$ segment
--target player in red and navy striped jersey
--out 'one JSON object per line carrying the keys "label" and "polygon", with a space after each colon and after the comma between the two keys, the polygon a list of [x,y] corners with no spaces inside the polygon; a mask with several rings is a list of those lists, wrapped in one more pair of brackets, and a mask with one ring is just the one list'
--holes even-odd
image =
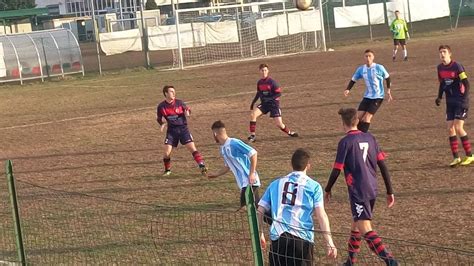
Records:
{"label": "player in red and navy striped jersey", "polygon": [[[176,98],[175,88],[170,85],[163,86],[163,95],[165,96],[165,100],[158,105],[157,110],[157,121],[162,132],[167,125],[166,137],[164,143],[164,152],[163,161],[165,169],[164,176],[167,176],[171,174],[171,157],[170,157],[173,147],[177,147],[179,142],[183,145],[191,152],[203,175],[207,175],[207,168],[206,168],[202,157],[199,151],[195,147],[192,136],[188,130],[186,117],[190,115],[190,108],[182,101]],[[162,121],[164,117],[166,122]]]}
{"label": "player in red and navy striped jersey", "polygon": [[[292,137],[298,137],[298,134],[296,132],[292,131],[282,122],[280,106],[281,88],[279,84],[273,79],[269,75],[269,66],[266,64],[260,64],[259,69],[262,77],[257,83],[257,92],[252,102],[250,107],[251,111],[251,118],[249,128],[250,135],[247,139],[251,142],[254,142],[256,139],[256,122],[257,118],[264,114],[270,113],[270,117],[273,118],[275,123],[278,128],[287,134]],[[261,102],[255,109],[254,106],[259,98]]]}
{"label": "player in red and navy striped jersey", "polygon": [[[437,68],[439,81],[440,82],[438,96],[435,102],[439,107],[443,94],[446,94],[446,117],[448,129],[450,146],[454,159],[450,164],[451,168],[459,165],[468,165],[474,162],[474,157],[471,150],[471,144],[469,141],[468,135],[464,128],[464,122],[467,117],[469,106],[469,92],[470,86],[463,66],[452,59],[451,48],[447,45],[440,45],[439,50],[440,58],[442,62]],[[461,140],[466,156],[463,160],[459,157],[458,150],[458,141],[457,136],[459,136]]]}
{"label": "player in red and navy striped jersey", "polygon": [[340,140],[338,147],[335,163],[325,190],[326,203],[330,201],[331,195],[331,189],[343,169],[348,189],[353,221],[348,246],[348,258],[344,265],[353,265],[356,261],[356,256],[360,251],[360,247],[363,236],[371,250],[375,252],[388,265],[399,265],[393,256],[384,245],[382,240],[372,228],[371,221],[373,214],[373,210],[377,194],[377,186],[376,167],[379,167],[384,180],[387,193],[387,204],[389,208],[393,206],[394,202],[394,198],[389,173],[384,161],[384,154],[380,150],[378,145],[373,135],[369,133],[365,133],[357,129],[358,122],[357,111],[353,108],[339,110],[343,123],[344,129],[347,133],[345,137]]}

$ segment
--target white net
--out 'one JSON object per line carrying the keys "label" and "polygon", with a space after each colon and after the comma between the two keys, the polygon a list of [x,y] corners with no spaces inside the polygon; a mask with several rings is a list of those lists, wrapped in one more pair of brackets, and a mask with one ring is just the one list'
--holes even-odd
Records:
{"label": "white net", "polygon": [[178,10],[177,20],[179,24],[179,39],[181,47],[177,43],[173,53],[173,67],[185,67],[216,63],[245,60],[267,56],[273,56],[319,50],[324,46],[321,30],[321,19],[318,6],[312,7],[306,11],[300,11],[294,8],[292,4],[284,2],[277,3],[256,3],[237,6],[224,6],[209,8],[182,10]]}

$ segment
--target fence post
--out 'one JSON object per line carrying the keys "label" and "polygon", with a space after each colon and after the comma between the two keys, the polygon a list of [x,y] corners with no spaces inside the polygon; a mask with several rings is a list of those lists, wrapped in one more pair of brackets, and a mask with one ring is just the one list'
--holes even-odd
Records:
{"label": "fence post", "polygon": [[248,185],[245,194],[247,211],[250,230],[250,235],[252,242],[252,246],[255,266],[263,266],[263,257],[260,242],[258,226],[257,213],[255,204],[254,200],[254,196],[251,185]]}
{"label": "fence post", "polygon": [[370,37],[371,40],[373,40],[372,25],[371,25],[370,8],[370,0],[367,0],[367,10],[368,22]]}
{"label": "fence post", "polygon": [[12,164],[11,160],[6,160],[6,175],[8,182],[9,191],[12,208],[12,213],[14,222],[15,232],[16,243],[19,262],[20,260],[21,265],[26,265],[26,257],[24,248],[23,243],[23,238],[20,218],[15,183],[13,172]]}

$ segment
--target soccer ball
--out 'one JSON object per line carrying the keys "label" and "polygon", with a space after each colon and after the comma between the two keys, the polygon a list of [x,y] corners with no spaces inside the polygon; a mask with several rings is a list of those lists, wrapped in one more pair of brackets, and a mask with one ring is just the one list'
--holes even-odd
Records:
{"label": "soccer ball", "polygon": [[306,10],[311,6],[312,2],[312,0],[293,0],[295,5],[298,8],[296,9],[302,10]]}

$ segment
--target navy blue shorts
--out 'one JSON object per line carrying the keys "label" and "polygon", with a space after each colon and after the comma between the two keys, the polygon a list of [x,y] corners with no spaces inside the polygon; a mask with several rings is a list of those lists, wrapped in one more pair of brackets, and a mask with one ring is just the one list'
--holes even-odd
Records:
{"label": "navy blue shorts", "polygon": [[350,202],[353,220],[353,221],[364,220],[372,220],[372,215],[375,203],[375,199],[363,201],[364,202],[357,202],[352,199],[351,198]]}
{"label": "navy blue shorts", "polygon": [[458,120],[465,120],[468,116],[468,109],[463,107],[459,105],[454,105],[448,104],[446,110],[446,119],[447,121]]}
{"label": "navy blue shorts", "polygon": [[257,106],[257,108],[264,114],[266,114],[270,112],[270,117],[281,117],[281,111],[279,107],[279,105],[272,103],[264,103]]}
{"label": "navy blue shorts", "polygon": [[164,144],[171,145],[174,147],[177,147],[179,142],[183,145],[184,145],[188,143],[193,142],[193,138],[188,129],[185,125],[184,127],[176,127],[168,128]]}
{"label": "navy blue shorts", "polygon": [[358,111],[362,111],[367,112],[373,115],[374,114],[375,114],[381,105],[383,101],[383,99],[375,99],[363,98],[358,108]]}

